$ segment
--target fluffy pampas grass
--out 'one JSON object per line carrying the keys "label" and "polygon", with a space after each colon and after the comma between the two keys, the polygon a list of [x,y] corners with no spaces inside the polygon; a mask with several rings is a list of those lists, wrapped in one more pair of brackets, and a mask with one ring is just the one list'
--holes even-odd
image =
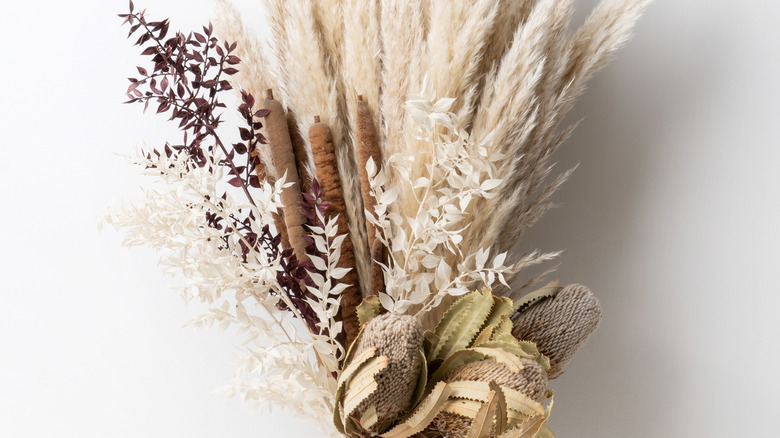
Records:
{"label": "fluffy pampas grass", "polygon": [[[500,180],[496,196],[479,197],[463,205],[470,222],[461,232],[459,252],[438,253],[453,267],[478,251],[487,249],[491,257],[516,248],[522,237],[551,207],[551,196],[569,176],[571,169],[556,174],[550,157],[570,135],[575,127],[560,128],[561,121],[585,88],[587,81],[627,39],[634,24],[650,0],[603,0],[575,32],[568,32],[573,7],[571,0],[466,0],[459,2],[432,2],[424,0],[316,1],[287,2],[268,0],[264,3],[270,25],[264,38],[253,34],[227,0],[218,0],[218,28],[243,44],[244,71],[238,78],[240,87],[255,94],[268,87],[277,89],[285,104],[297,114],[301,132],[306,132],[317,114],[332,128],[348,206],[349,223],[364,294],[368,294],[370,263],[356,160],[355,121],[357,96],[361,94],[371,110],[378,129],[380,148],[385,158],[403,154],[418,157],[404,176],[416,181],[427,172],[426,145],[410,135],[414,126],[404,105],[413,93],[424,92],[432,97],[453,99],[449,112],[456,116],[456,130],[461,130],[476,143],[488,138],[487,154],[496,164],[492,179]],[[523,267],[555,256],[529,251],[509,254],[507,260],[517,267],[506,274],[508,282],[519,281]],[[419,193],[412,188],[399,192],[397,201],[388,208],[410,218],[419,208]],[[397,184],[401,175],[389,167],[386,177],[391,184]],[[517,296],[523,288],[504,289],[504,293]]]}

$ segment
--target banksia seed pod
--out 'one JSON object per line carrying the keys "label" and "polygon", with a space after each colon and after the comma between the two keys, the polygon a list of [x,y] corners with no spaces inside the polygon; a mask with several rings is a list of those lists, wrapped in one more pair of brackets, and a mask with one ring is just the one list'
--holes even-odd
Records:
{"label": "banksia seed pod", "polygon": [[535,343],[540,352],[550,360],[549,379],[554,379],[562,373],[564,367],[598,326],[602,315],[602,310],[598,300],[587,287],[577,284],[571,284],[553,296],[542,298],[514,315],[512,334],[518,339]]}
{"label": "banksia seed pod", "polygon": [[420,353],[423,341],[423,330],[417,319],[413,316],[387,313],[374,318],[366,325],[356,350],[356,355],[370,348],[377,348],[377,356],[388,356],[388,367],[375,378],[379,389],[358,406],[357,412],[361,413],[370,406],[375,406],[379,423],[396,418],[409,410],[415,388],[421,371],[422,361]]}
{"label": "banksia seed pod", "polygon": [[[546,372],[536,360],[525,358],[518,358],[524,367],[517,373],[512,372],[506,365],[490,360],[485,360],[468,363],[457,369],[447,378],[447,382],[464,381],[478,381],[487,382],[494,381],[501,387],[506,387],[520,392],[537,401],[542,401],[546,392],[548,380]],[[435,428],[443,435],[450,438],[465,438],[471,430],[471,419],[454,413],[442,412],[434,419]]]}
{"label": "banksia seed pod", "polygon": [[541,402],[546,392],[548,380],[546,372],[536,360],[527,358],[518,358],[524,367],[518,372],[512,372],[506,365],[490,360],[485,360],[468,363],[457,369],[447,378],[447,382],[462,381],[480,381],[487,382],[494,381],[500,386],[510,388],[523,393],[532,399]]}

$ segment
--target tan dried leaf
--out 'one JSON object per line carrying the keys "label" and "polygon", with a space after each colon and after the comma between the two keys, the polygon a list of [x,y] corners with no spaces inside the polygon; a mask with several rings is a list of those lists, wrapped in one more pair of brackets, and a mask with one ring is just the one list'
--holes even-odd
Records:
{"label": "tan dried leaf", "polygon": [[379,356],[371,359],[362,365],[360,369],[350,381],[348,385],[344,399],[344,407],[343,411],[345,416],[350,416],[360,403],[376,391],[378,387],[378,385],[374,377],[388,367],[389,361],[388,356]]}
{"label": "tan dried leaf", "polygon": [[495,390],[490,390],[487,402],[482,405],[472,421],[472,425],[467,438],[490,438],[493,430],[494,420],[498,406],[497,399]]}
{"label": "tan dried leaf", "polygon": [[450,387],[444,382],[439,382],[430,393],[419,405],[413,414],[404,421],[380,436],[384,438],[407,438],[424,430],[433,420],[440,411],[450,395]]}

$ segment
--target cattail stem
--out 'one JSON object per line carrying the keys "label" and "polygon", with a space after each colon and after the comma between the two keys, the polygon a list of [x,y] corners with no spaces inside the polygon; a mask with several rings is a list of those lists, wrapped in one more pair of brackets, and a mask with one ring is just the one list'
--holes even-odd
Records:
{"label": "cattail stem", "polygon": [[306,251],[307,244],[303,237],[304,233],[303,226],[307,221],[301,210],[300,205],[302,201],[300,181],[291,139],[288,129],[284,108],[280,102],[274,100],[272,90],[269,89],[263,107],[269,110],[269,114],[265,118],[265,126],[267,130],[271,154],[274,165],[280,175],[286,173],[286,183],[292,183],[292,185],[283,189],[281,196],[283,205],[283,215],[289,243],[299,261],[309,261]]}
{"label": "cattail stem", "polygon": [[351,269],[339,282],[350,285],[341,293],[341,304],[340,315],[344,330],[344,346],[350,345],[355,338],[360,328],[356,310],[362,299],[353,246],[349,233],[346,205],[331,131],[327,124],[321,122],[319,116],[315,116],[315,123],[309,128],[309,137],[318,181],[324,193],[324,200],[330,203],[325,214],[328,218],[338,216],[337,223],[339,234],[347,234],[341,246],[341,255],[338,262],[339,267]]}

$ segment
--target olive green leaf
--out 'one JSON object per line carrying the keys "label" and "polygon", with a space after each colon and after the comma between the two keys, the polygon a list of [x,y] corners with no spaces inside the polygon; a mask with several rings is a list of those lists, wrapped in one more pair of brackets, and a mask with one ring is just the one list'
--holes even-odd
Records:
{"label": "olive green leaf", "polygon": [[546,426],[541,429],[537,435],[537,438],[555,438],[555,437],[553,433],[550,429]]}
{"label": "olive green leaf", "polygon": [[559,280],[555,280],[541,288],[525,295],[513,303],[517,312],[521,312],[536,302],[542,299],[554,297],[559,292],[563,289]]}
{"label": "olive green leaf", "polygon": [[446,359],[431,376],[428,382],[427,389],[431,388],[435,385],[444,380],[457,369],[466,364],[485,359],[485,355],[476,351],[470,350],[461,350],[456,352]]}
{"label": "olive green leaf", "polygon": [[501,348],[493,348],[475,347],[468,350],[475,351],[495,360],[495,362],[505,365],[512,373],[519,373],[524,367],[518,356],[508,351]]}
{"label": "olive green leaf", "polygon": [[489,325],[498,326],[499,322],[503,316],[509,317],[512,313],[514,309],[514,304],[512,300],[506,297],[493,296],[494,301],[494,305],[493,309],[491,313],[487,319],[484,324]]}
{"label": "olive green leaf", "polygon": [[475,339],[472,345],[476,347],[480,346],[484,343],[488,342],[493,335],[494,327],[491,323],[485,327]]}
{"label": "olive green leaf", "polygon": [[438,324],[433,334],[436,336],[437,342],[432,345],[432,350],[429,356],[429,363],[440,358],[440,352],[445,346],[447,342],[447,338],[453,333],[457,331],[460,324],[462,323],[463,317],[480,297],[478,293],[469,293],[453,303],[444,314]]}
{"label": "olive green leaf", "polygon": [[423,351],[419,351],[419,355],[421,356],[421,371],[413,394],[411,406],[414,406],[423,398],[427,384],[427,360]]}
{"label": "olive green leaf", "polygon": [[356,310],[360,325],[362,326],[369,322],[377,316],[381,310],[381,304],[377,295],[370,295],[364,299],[357,307]]}
{"label": "olive green leaf", "polygon": [[[480,292],[475,292],[465,296],[455,303],[445,314],[436,329],[436,334],[440,340],[434,349],[432,356],[432,360],[441,359],[446,360],[450,355],[459,350],[468,347],[480,331],[494,306],[495,301],[489,289],[484,289]],[[461,301],[467,301],[466,307],[455,313],[450,313],[453,307],[461,308],[457,305]]]}

